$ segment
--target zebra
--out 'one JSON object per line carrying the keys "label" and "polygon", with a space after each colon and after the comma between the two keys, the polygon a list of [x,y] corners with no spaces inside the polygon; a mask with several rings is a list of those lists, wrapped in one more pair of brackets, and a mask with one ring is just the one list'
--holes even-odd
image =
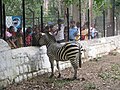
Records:
{"label": "zebra", "polygon": [[50,77],[53,77],[54,75],[54,60],[56,60],[57,67],[58,71],[59,75],[58,73],[58,78],[62,77],[61,76],[59,64],[59,61],[66,61],[70,60],[71,65],[72,65],[74,70],[74,74],[73,79],[77,79],[77,75],[78,63],[80,51],[80,48],[78,44],[71,42],[67,42],[66,44],[62,44],[58,43],[57,42],[54,36],[49,33],[50,32],[45,32],[44,34],[40,34],[36,36],[36,40],[37,44],[35,45],[40,46],[46,45],[47,49],[47,55],[48,55],[51,67],[51,73]]}

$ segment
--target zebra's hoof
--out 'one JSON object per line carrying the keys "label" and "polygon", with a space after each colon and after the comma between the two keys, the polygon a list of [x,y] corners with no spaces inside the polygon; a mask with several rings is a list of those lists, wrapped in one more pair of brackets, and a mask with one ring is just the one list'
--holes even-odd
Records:
{"label": "zebra's hoof", "polygon": [[60,74],[56,77],[59,78],[61,77],[61,74]]}
{"label": "zebra's hoof", "polygon": [[83,78],[81,78],[81,81],[85,81],[86,80],[83,76]]}
{"label": "zebra's hoof", "polygon": [[76,77],[73,77],[72,80],[81,80]]}
{"label": "zebra's hoof", "polygon": [[52,76],[51,74],[49,78],[53,78],[54,77],[53,73]]}

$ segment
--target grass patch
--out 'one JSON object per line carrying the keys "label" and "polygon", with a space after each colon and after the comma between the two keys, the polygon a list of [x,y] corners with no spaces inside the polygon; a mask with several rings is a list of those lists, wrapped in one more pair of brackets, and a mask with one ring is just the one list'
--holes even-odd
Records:
{"label": "grass patch", "polygon": [[110,74],[106,72],[101,72],[103,73],[99,73],[98,76],[99,77],[100,77],[104,80],[108,79],[109,77],[110,79]]}
{"label": "grass patch", "polygon": [[52,87],[57,87],[61,88],[61,87],[69,85],[69,84],[74,82],[74,80],[65,79],[61,78],[60,79],[56,78],[49,78],[46,82],[50,84],[51,84]]}
{"label": "grass patch", "polygon": [[89,83],[91,82],[87,83],[84,85],[84,90],[96,90],[97,89],[95,84],[93,83]]}
{"label": "grass patch", "polygon": [[116,79],[119,80],[120,80],[120,65],[119,64],[115,64],[111,66],[112,76],[112,78],[116,80]]}
{"label": "grass patch", "polygon": [[69,84],[73,81],[63,80],[57,80],[53,83],[55,83],[55,86],[61,87],[65,85]]}
{"label": "grass patch", "polygon": [[104,80],[108,79],[109,77],[110,79],[110,74],[106,72],[105,72],[98,74],[98,77],[100,77]]}
{"label": "grass patch", "polygon": [[102,78],[104,80],[112,78],[115,80],[120,80],[120,65],[118,64],[114,64],[110,67],[112,68],[108,71],[104,72],[98,74],[98,77]]}
{"label": "grass patch", "polygon": [[120,65],[119,64],[115,64],[111,66],[111,70],[114,71],[119,71],[120,73]]}

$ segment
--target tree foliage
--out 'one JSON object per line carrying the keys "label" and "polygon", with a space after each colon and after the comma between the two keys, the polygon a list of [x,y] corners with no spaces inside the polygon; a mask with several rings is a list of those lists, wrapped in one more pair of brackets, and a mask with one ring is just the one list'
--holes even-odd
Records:
{"label": "tree foliage", "polygon": [[[4,4],[5,2],[6,11],[6,15],[22,15],[22,0],[3,0]],[[33,12],[34,10],[35,16],[36,17],[40,17],[40,6],[43,4],[44,0],[25,0],[25,10],[26,8],[25,12],[26,10],[25,14],[26,12],[26,17],[32,17],[32,12],[27,8],[30,8]],[[109,0],[93,0],[93,9],[94,13],[98,14],[99,13],[105,8],[106,8],[111,5],[109,4],[111,3],[107,3],[111,1]],[[48,0],[49,2],[49,6],[48,4],[49,8],[49,12],[48,14],[49,16],[57,14],[56,13],[57,8],[58,10],[58,2],[59,0]],[[79,0],[61,0],[63,2],[60,4],[64,4],[63,3],[67,6],[70,6],[72,4],[77,4],[77,5],[79,4]],[[120,6],[120,0],[114,0],[116,1],[115,6],[116,4],[116,11],[119,12],[120,12],[119,8]],[[81,0],[82,5],[84,2],[88,2],[90,0]],[[84,9],[83,7],[82,9]]]}
{"label": "tree foliage", "polygon": [[[4,0],[3,2],[5,3],[6,15],[22,15],[22,0]],[[25,0],[25,6],[26,12],[25,12],[27,17],[31,17],[32,15],[31,11],[27,8],[29,8],[33,11],[34,11],[36,16],[39,16],[40,14],[40,6],[43,2],[43,0]]]}

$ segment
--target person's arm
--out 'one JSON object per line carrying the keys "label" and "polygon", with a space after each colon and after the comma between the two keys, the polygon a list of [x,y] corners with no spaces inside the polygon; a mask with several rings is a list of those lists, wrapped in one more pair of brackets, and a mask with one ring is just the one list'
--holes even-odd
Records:
{"label": "person's arm", "polygon": [[78,34],[78,30],[76,29],[74,33],[74,36],[77,36]]}
{"label": "person's arm", "polygon": [[17,47],[14,42],[10,39],[8,40],[14,48],[18,48]]}

